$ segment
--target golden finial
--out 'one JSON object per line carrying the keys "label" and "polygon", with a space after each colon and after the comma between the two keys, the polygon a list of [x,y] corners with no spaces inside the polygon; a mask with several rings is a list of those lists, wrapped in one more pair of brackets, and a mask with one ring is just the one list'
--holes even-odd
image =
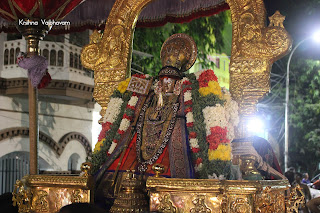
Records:
{"label": "golden finial", "polygon": [[155,164],[152,166],[152,169],[155,173],[155,177],[157,177],[157,178],[161,176],[159,174],[163,173],[165,169],[163,165],[161,164],[157,164],[159,163]]}
{"label": "golden finial", "polygon": [[273,15],[269,17],[269,21],[270,21],[269,27],[273,27],[272,26],[284,28],[283,23],[285,19],[285,16],[281,15],[279,11],[276,11]]}

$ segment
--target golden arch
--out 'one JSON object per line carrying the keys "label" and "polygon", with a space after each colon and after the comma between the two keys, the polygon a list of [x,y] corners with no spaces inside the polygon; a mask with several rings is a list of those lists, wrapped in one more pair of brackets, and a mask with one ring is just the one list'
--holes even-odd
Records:
{"label": "golden arch", "polygon": [[[266,19],[266,13],[263,0],[226,0],[230,7],[233,30],[232,53],[230,67],[230,89],[233,97],[240,105],[241,123],[249,116],[255,113],[255,105],[259,98],[260,98],[269,91],[270,85],[269,80],[272,63],[287,53],[291,46],[291,39],[282,24],[284,17],[277,13],[270,18],[270,25],[265,27]],[[83,48],[81,56],[82,64],[95,72],[95,86],[93,95],[96,100],[102,107],[101,115],[104,115],[110,95],[117,86],[119,82],[125,79],[129,74],[131,59],[131,55],[133,32],[138,17],[143,8],[153,0],[116,0],[107,20],[105,30],[102,36],[96,31],[90,36],[90,44]]]}

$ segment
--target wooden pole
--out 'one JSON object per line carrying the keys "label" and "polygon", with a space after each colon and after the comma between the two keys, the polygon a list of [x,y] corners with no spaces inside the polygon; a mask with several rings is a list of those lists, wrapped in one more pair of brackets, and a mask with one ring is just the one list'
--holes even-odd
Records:
{"label": "wooden pole", "polygon": [[[38,168],[38,151],[39,135],[38,112],[38,89],[33,87],[29,78],[28,83],[28,87],[29,109],[29,130],[30,152],[30,168],[29,172],[31,176],[32,175],[38,174],[39,169]],[[52,27],[47,25],[43,25],[40,20],[31,20],[33,21],[37,21],[39,25],[16,25],[17,28],[22,34],[25,38],[27,42],[27,47],[26,51],[27,53],[27,57],[31,57],[35,55],[39,55],[39,43],[44,37],[50,29]]]}

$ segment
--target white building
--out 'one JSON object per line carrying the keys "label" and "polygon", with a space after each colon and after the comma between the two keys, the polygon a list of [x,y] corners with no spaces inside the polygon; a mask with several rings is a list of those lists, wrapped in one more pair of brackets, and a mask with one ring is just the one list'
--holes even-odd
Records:
{"label": "white building", "polygon": [[[82,67],[80,62],[81,44],[88,44],[88,38],[89,32],[59,36],[48,36],[46,40],[40,42],[41,55],[47,57],[49,64],[48,71],[53,79],[48,87],[39,90],[38,112],[39,116],[39,167],[40,171],[69,171],[79,170],[81,163],[85,161],[87,156],[91,154],[92,148],[92,125],[98,121],[93,122],[93,114],[97,114],[97,110],[95,110],[95,103],[92,96],[94,82],[93,79],[93,72],[87,70]],[[26,40],[18,35],[12,35],[1,33],[0,38],[0,148],[0,194],[8,191],[12,191],[15,180],[28,173],[29,157],[29,143],[28,86],[27,71],[19,67],[16,63],[16,54],[20,51],[26,51]],[[84,41],[80,40],[85,37]]]}

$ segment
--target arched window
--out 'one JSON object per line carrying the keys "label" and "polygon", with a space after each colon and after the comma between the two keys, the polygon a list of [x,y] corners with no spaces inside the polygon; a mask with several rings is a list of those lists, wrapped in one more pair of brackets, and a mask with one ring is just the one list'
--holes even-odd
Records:
{"label": "arched window", "polygon": [[44,49],[43,51],[43,55],[48,61],[49,57],[49,51],[46,49]]}
{"label": "arched window", "polygon": [[75,53],[74,58],[75,62],[74,60],[74,68],[78,68],[77,69],[79,68],[78,59],[78,55],[79,54]]}
{"label": "arched window", "polygon": [[68,171],[73,171],[80,170],[80,166],[82,162],[80,162],[80,158],[79,154],[75,153],[74,153],[69,157],[68,164]]}
{"label": "arched window", "polygon": [[4,65],[8,65],[9,63],[9,51],[7,48],[4,52]]}
{"label": "arched window", "polygon": [[71,51],[70,56],[70,67],[74,67],[73,58],[73,53]]}
{"label": "arched window", "polygon": [[50,65],[56,66],[56,57],[57,59],[56,55],[56,51],[55,50],[51,50],[50,53]]}
{"label": "arched window", "polygon": [[64,62],[64,52],[61,50],[59,50],[58,53],[58,66],[63,66]]}
{"label": "arched window", "polygon": [[15,58],[14,62],[16,65],[17,61],[16,63],[17,60],[17,56],[20,52],[20,48],[16,48]]}
{"label": "arched window", "polygon": [[9,63],[10,64],[14,64],[15,54],[14,55],[14,50],[12,47],[10,50]]}

